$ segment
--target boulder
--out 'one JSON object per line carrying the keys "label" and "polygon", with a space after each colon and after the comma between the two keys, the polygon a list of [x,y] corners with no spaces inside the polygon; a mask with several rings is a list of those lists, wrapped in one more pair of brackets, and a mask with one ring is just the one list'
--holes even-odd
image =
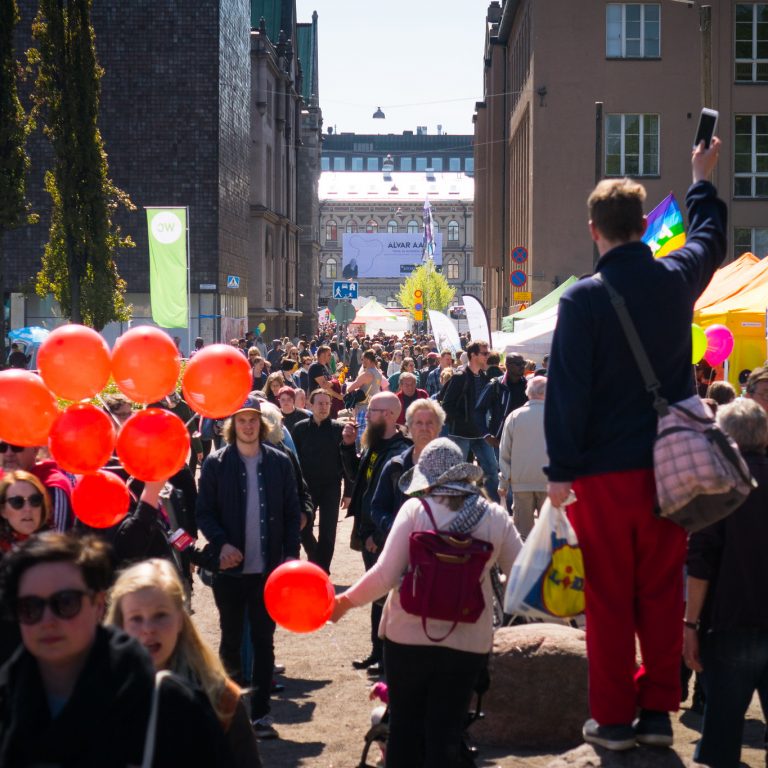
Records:
{"label": "boulder", "polygon": [[641,747],[631,750],[619,752],[614,752],[590,745],[585,744],[556,758],[547,764],[546,768],[692,768],[700,765],[678,754],[672,749],[661,749],[646,747]]}
{"label": "boulder", "polygon": [[509,747],[553,750],[573,746],[581,741],[581,728],[589,716],[587,692],[587,664],[585,632],[565,625],[545,623],[533,623],[496,630],[490,663],[491,685],[483,700],[484,718],[475,722],[470,731],[474,740],[481,744]]}

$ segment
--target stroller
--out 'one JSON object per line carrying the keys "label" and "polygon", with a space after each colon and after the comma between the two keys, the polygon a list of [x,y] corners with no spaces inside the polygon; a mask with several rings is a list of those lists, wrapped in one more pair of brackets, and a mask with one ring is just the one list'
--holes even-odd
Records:
{"label": "stroller", "polygon": [[[461,764],[463,768],[476,768],[475,758],[477,753],[477,748],[468,743],[466,731],[472,723],[484,716],[482,709],[482,698],[490,685],[490,678],[487,663],[479,676],[475,686],[475,699],[474,708],[467,713],[465,724],[465,732],[462,739]],[[374,744],[378,744],[384,754],[389,730],[389,707],[385,706],[378,722],[373,724],[364,736],[364,746],[358,768],[377,768],[376,764],[372,764],[368,762],[369,751]]]}

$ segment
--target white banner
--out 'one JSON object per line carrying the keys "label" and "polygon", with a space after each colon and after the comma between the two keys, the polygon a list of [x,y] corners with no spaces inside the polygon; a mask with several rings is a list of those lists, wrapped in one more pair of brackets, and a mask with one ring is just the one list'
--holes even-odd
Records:
{"label": "white banner", "polygon": [[484,305],[475,296],[465,294],[461,297],[466,310],[467,320],[472,342],[480,341],[491,343],[491,333],[486,311]]}
{"label": "white banner", "polygon": [[433,333],[438,351],[441,352],[446,349],[450,349],[455,354],[461,353],[461,347],[459,334],[456,326],[451,319],[444,314],[438,311],[428,310],[429,320],[431,324]]}
{"label": "white banner", "polygon": [[[402,233],[344,233],[342,241],[342,279],[349,280],[368,278],[406,278],[418,267],[422,265],[423,247],[423,232],[410,234]],[[442,236],[439,232],[435,237],[435,251],[433,257],[434,264],[440,269],[442,262]]]}

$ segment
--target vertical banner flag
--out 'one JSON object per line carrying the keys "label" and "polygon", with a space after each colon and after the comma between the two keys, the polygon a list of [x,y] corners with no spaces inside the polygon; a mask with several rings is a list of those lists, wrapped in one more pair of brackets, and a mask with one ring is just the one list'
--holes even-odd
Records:
{"label": "vertical banner flag", "polygon": [[491,333],[486,311],[484,306],[481,301],[472,295],[464,294],[462,299],[466,312],[468,327],[472,341],[483,341],[491,344]]}
{"label": "vertical banner flag", "polygon": [[683,219],[681,212],[674,195],[670,193],[647,217],[648,226],[642,239],[644,243],[648,244],[656,258],[662,257],[685,244],[686,240]]}
{"label": "vertical banner flag", "polygon": [[152,319],[159,326],[169,328],[183,328],[188,326],[187,265],[186,208],[147,208],[150,260],[150,288]]}
{"label": "vertical banner flag", "polygon": [[431,325],[437,348],[439,352],[449,349],[456,355],[460,354],[461,350],[460,337],[456,326],[450,318],[443,313],[433,310],[428,310],[429,321]]}
{"label": "vertical banner flag", "polygon": [[428,198],[425,199],[423,214],[424,231],[423,246],[423,262],[433,257],[435,250],[435,245],[433,227],[433,219],[431,205]]}

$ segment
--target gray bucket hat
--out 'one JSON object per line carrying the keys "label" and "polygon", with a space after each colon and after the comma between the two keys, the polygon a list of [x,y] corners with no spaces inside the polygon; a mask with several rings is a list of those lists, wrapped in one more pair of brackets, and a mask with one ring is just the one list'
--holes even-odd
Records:
{"label": "gray bucket hat", "polygon": [[475,465],[463,461],[463,453],[449,438],[437,438],[424,448],[416,465],[404,473],[399,480],[399,488],[405,494],[411,496],[422,496],[431,490],[444,495],[461,495],[480,492],[477,484],[484,476],[483,471]]}

